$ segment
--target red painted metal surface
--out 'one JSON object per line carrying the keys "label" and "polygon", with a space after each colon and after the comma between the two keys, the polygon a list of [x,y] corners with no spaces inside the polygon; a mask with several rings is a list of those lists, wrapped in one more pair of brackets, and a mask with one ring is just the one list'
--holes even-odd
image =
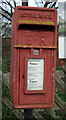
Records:
{"label": "red painted metal surface", "polygon": [[[18,6],[15,10],[12,21],[12,28],[11,47],[11,71],[10,90],[11,96],[14,108],[46,108],[53,107],[54,103],[55,84],[55,78],[56,60],[57,41],[57,11],[56,9],[46,8],[41,8],[25,7]],[[34,70],[35,68],[35,71],[32,72],[32,68]],[[42,66],[42,73],[40,72]],[[43,81],[43,83],[40,82],[41,80],[42,79]],[[35,80],[35,76],[37,79],[37,80]],[[29,80],[30,78],[34,80]],[[39,73],[38,75],[37,77],[37,73]],[[42,78],[41,79],[40,76],[41,75]],[[31,75],[32,73],[33,75],[33,76]],[[38,79],[39,81],[39,83],[38,83]],[[43,86],[43,87],[41,86],[42,84]],[[36,60],[37,62],[34,61]],[[36,65],[37,67],[34,66]],[[34,83],[29,83],[32,82]],[[40,69],[39,67],[40,65]],[[31,72],[30,70],[31,68]],[[39,78],[38,77],[39,75]]]}

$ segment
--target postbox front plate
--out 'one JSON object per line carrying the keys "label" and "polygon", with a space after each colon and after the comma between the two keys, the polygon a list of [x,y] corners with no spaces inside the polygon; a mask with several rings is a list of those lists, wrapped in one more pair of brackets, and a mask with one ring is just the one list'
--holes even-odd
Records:
{"label": "postbox front plate", "polygon": [[[51,58],[52,60],[54,59],[52,54],[53,54],[54,51],[53,50],[49,51],[51,50],[42,50],[43,54],[45,51],[45,53],[43,56],[42,54],[38,55],[30,55],[31,52],[32,54],[32,50],[28,49],[30,50],[26,49],[27,50],[22,49],[22,51],[20,48],[19,55],[19,62],[20,66],[19,71],[20,71],[19,75],[20,80],[18,81],[19,87],[18,92],[19,90],[19,98],[18,96],[19,105],[26,105],[30,107],[30,106],[34,107],[38,108],[37,107],[41,108],[46,105],[47,106],[52,106],[53,101],[52,94],[54,94],[54,90],[53,92],[54,86],[54,77],[56,77],[52,75],[54,75],[54,69],[53,71],[54,66],[55,65],[51,64]],[[27,51],[27,55],[26,53]],[[40,77],[41,75],[41,79]],[[33,51],[34,53],[34,50]],[[35,106],[36,105],[38,106]]]}

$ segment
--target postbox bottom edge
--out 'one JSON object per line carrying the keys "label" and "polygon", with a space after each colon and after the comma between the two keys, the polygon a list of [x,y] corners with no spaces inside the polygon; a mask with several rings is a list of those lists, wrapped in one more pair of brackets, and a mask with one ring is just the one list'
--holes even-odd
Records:
{"label": "postbox bottom edge", "polygon": [[54,107],[54,104],[49,104],[37,105],[21,105],[17,104],[19,105],[14,105],[12,106],[16,109],[37,109],[46,108],[50,108]]}

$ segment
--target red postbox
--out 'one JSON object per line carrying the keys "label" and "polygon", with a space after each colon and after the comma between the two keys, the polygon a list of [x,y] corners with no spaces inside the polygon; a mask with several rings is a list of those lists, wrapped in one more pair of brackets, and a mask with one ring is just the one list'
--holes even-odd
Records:
{"label": "red postbox", "polygon": [[12,30],[11,49],[11,76],[10,85],[11,97],[13,102],[13,106],[16,108],[48,108],[53,107],[54,102],[55,84],[55,78],[56,60],[57,41],[57,11],[56,9],[46,8],[41,8],[27,7],[23,7],[19,6],[17,7],[16,8],[13,16],[12,25]]}

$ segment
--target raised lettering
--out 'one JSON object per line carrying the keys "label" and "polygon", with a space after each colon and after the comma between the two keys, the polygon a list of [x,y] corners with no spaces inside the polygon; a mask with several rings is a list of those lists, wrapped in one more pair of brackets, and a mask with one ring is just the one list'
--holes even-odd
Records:
{"label": "raised lettering", "polygon": [[35,18],[48,19],[52,19],[52,18],[51,14],[43,15],[45,14],[38,14],[26,13],[21,13],[21,16],[19,17],[26,17]]}

